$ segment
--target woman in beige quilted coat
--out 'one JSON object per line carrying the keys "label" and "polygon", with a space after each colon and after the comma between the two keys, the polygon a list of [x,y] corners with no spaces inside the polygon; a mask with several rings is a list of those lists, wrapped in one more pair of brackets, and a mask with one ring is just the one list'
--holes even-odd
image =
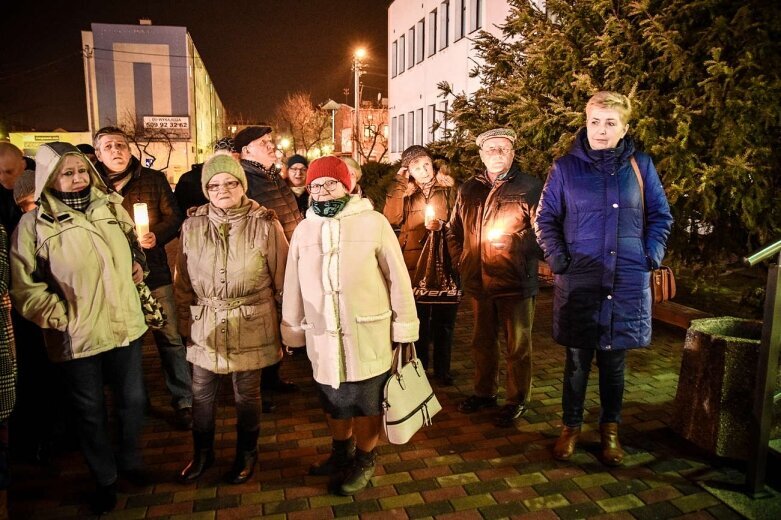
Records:
{"label": "woman in beige quilted coat", "polygon": [[214,461],[213,446],[216,402],[221,374],[231,374],[237,410],[237,442],[235,463],[225,480],[238,485],[251,479],[256,462],[261,409],[260,390],[261,368],[276,363],[282,357],[277,306],[280,304],[288,245],[281,226],[273,212],[246,197],[247,180],[240,164],[229,155],[217,155],[203,165],[201,183],[209,204],[194,208],[182,227],[175,279],[181,334],[189,338],[187,358],[193,365],[193,425],[194,459],[179,473],[179,480],[186,483],[196,480]]}

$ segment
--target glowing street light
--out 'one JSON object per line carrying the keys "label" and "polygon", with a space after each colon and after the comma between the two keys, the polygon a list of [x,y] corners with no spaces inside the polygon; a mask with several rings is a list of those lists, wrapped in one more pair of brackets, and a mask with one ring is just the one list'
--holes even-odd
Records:
{"label": "glowing street light", "polygon": [[363,73],[363,65],[362,61],[367,55],[365,48],[357,48],[354,53],[353,65],[354,77],[354,101],[355,107],[353,129],[353,159],[360,164],[359,142],[360,136],[360,120],[359,116],[360,106],[360,77]]}

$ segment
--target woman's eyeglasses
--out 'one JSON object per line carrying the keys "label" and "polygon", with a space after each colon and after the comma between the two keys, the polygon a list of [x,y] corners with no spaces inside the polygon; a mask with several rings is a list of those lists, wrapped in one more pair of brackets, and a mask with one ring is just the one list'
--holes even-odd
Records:
{"label": "woman's eyeglasses", "polygon": [[329,193],[335,189],[339,181],[335,180],[328,180],[320,184],[309,184],[307,187],[308,191],[313,194],[319,194],[322,187]]}
{"label": "woman's eyeglasses", "polygon": [[207,184],[206,188],[208,192],[218,192],[222,187],[229,191],[235,189],[239,186],[240,182],[238,181],[228,181],[221,184]]}

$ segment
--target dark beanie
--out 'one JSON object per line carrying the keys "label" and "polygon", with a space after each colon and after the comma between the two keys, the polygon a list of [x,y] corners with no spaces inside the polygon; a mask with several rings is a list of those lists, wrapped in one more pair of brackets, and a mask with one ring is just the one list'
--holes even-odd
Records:
{"label": "dark beanie", "polygon": [[418,145],[412,145],[403,151],[401,158],[401,166],[407,169],[412,161],[421,157],[427,157],[430,159],[432,158],[430,153],[425,147]]}
{"label": "dark beanie", "polygon": [[85,155],[90,154],[94,155],[95,153],[95,149],[92,145],[84,143],[76,145],[76,148]]}
{"label": "dark beanie", "polygon": [[237,152],[241,153],[243,148],[252,142],[272,132],[272,128],[267,126],[250,126],[238,132],[234,138],[234,146]]}
{"label": "dark beanie", "polygon": [[288,158],[287,163],[287,167],[289,168],[296,164],[301,164],[308,168],[309,164],[307,159],[303,156],[299,154],[295,154]]}

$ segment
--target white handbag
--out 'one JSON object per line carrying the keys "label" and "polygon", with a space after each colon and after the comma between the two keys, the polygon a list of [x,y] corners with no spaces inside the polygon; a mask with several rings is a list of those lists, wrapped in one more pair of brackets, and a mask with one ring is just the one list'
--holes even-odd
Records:
{"label": "white handbag", "polygon": [[430,385],[421,361],[417,358],[414,343],[397,345],[394,349],[391,374],[385,385],[383,405],[384,413],[384,427],[387,439],[392,444],[405,444],[423,426],[432,424],[432,417],[442,409],[440,404]]}

